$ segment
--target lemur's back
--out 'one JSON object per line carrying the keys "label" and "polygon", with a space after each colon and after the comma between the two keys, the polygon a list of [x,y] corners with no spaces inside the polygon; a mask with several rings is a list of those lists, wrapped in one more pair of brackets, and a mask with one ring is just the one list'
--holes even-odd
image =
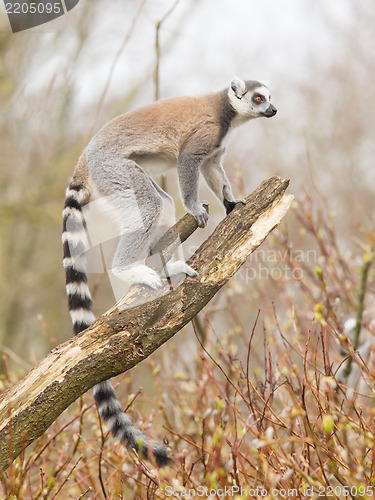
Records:
{"label": "lemur's back", "polygon": [[207,136],[218,136],[218,117],[219,103],[223,96],[222,92],[198,97],[175,97],[162,100],[116,117],[104,126],[94,137],[86,149],[88,155],[104,148],[108,151],[115,150],[127,157],[156,153],[163,153],[177,158],[180,151],[187,140],[199,130],[206,130]]}

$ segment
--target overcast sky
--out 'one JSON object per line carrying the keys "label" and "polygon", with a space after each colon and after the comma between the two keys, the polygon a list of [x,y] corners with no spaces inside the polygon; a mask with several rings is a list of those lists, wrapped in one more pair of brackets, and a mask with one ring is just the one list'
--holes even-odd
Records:
{"label": "overcast sky", "polygon": [[[230,161],[240,161],[249,173],[249,187],[253,188],[265,175],[276,173],[291,178],[296,186],[305,185],[312,174],[321,190],[334,191],[340,199],[345,200],[353,182],[362,182],[364,190],[370,190],[374,179],[373,159],[375,155],[373,132],[375,125],[375,89],[366,83],[373,78],[374,64],[373,49],[375,45],[373,0],[262,0],[180,0],[160,30],[161,59],[160,70],[160,96],[195,95],[224,88],[235,74],[245,79],[268,80],[273,101],[280,113],[271,121],[265,120],[244,127],[232,140]],[[13,35],[26,50],[31,41],[38,47],[30,53],[31,69],[25,80],[17,82],[23,94],[14,93],[13,106],[14,115],[30,116],[32,131],[34,115],[43,124],[43,109],[33,97],[34,93],[40,95],[53,83],[54,87],[69,85],[75,104],[72,108],[71,127],[86,127],[83,117],[92,116],[110,75],[110,83],[104,102],[121,102],[138,83],[141,90],[130,102],[130,107],[147,104],[154,100],[154,88],[151,76],[155,62],[155,26],[175,2],[171,0],[145,0],[141,15],[135,17],[142,0],[108,0],[95,2],[96,14],[90,18],[87,41],[75,60],[78,41],[75,21],[82,21],[89,0],[80,0],[78,6],[64,16],[43,26]],[[1,26],[10,32],[3,4],[0,3]],[[92,130],[96,130],[110,117],[99,115]],[[136,24],[132,35],[123,50],[119,51],[135,20]],[[312,165],[316,168],[313,174],[305,168]],[[51,118],[45,120],[47,133]]]}
{"label": "overcast sky", "polygon": [[[346,49],[339,46],[332,25],[347,24],[354,12],[354,3],[346,0],[331,0],[327,2],[320,0],[265,0],[261,2],[253,0],[181,0],[162,26],[161,35],[161,45],[163,58],[161,68],[161,95],[173,93],[194,94],[223,87],[234,74],[244,78],[263,79],[280,83],[307,78],[312,60],[324,58],[328,59],[342,56],[340,51]],[[39,27],[16,34],[21,43],[27,44],[28,40],[38,38],[40,46],[44,47],[43,58],[37,71],[29,82],[30,89],[47,85],[51,77],[60,68],[62,72],[71,71],[77,87],[76,95],[80,102],[91,99],[102,90],[112,63],[123,40],[131,25],[140,1],[111,0],[97,3],[98,14],[92,23],[86,52],[77,65],[72,66],[72,56],[75,46],[75,38],[69,27],[72,18],[84,15],[85,3],[93,0],[80,0],[78,6],[61,18]],[[124,86],[131,86],[135,78],[142,76],[147,68],[151,69],[154,61],[155,22],[163,17],[174,2],[170,0],[146,0],[144,8],[131,39],[119,58],[113,77],[111,92],[120,94],[124,92]],[[9,28],[2,1],[0,7],[2,26]]]}

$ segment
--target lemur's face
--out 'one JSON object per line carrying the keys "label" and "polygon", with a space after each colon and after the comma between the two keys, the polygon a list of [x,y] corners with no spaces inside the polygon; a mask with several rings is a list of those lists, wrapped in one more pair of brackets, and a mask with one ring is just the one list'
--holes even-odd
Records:
{"label": "lemur's face", "polygon": [[246,119],[250,119],[260,117],[272,117],[277,113],[277,109],[271,104],[269,91],[267,87],[261,83],[256,81],[243,81],[236,77],[232,80],[229,92],[229,97],[232,105],[239,115],[244,117]]}

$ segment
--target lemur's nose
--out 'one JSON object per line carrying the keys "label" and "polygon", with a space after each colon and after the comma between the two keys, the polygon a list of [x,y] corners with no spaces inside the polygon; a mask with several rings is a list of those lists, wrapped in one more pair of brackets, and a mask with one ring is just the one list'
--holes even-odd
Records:
{"label": "lemur's nose", "polygon": [[270,112],[273,112],[271,113],[275,114],[277,113],[277,109],[271,104],[269,108]]}
{"label": "lemur's nose", "polygon": [[264,114],[266,117],[270,117],[274,116],[277,112],[277,109],[271,103],[267,109]]}

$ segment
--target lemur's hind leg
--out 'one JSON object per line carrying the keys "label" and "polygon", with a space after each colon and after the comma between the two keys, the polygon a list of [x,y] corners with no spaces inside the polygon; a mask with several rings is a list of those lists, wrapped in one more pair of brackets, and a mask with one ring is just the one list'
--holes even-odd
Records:
{"label": "lemur's hind leg", "polygon": [[112,156],[104,155],[100,160],[100,169],[96,168],[96,163],[90,170],[90,178],[93,184],[94,202],[103,215],[112,238],[119,238],[112,262],[107,262],[114,276],[130,285],[137,284],[143,284],[155,289],[163,286],[159,274],[144,263],[154,238],[154,233],[162,211],[163,201],[150,179],[143,169],[133,161],[116,155]]}
{"label": "lemur's hind leg", "polygon": [[[150,177],[151,182],[161,197],[163,202],[162,211],[159,219],[157,232],[155,232],[155,239],[154,243],[171,227],[175,224],[176,220],[175,213],[175,207],[173,199]],[[163,263],[163,269],[161,273],[161,277],[170,277],[180,273],[184,273],[192,277],[197,277],[197,272],[182,260],[176,260],[178,261]],[[151,250],[152,252],[152,245]]]}
{"label": "lemur's hind leg", "polygon": [[157,237],[159,220],[161,216],[163,207],[163,201],[147,174],[137,164],[128,161],[127,170],[123,175],[123,180],[129,180],[129,170],[131,170],[131,185],[128,191],[123,189],[124,185],[120,183],[120,188],[116,193],[117,198],[113,203],[117,205],[121,219],[121,235],[115,253],[112,265],[113,274],[130,285],[135,284],[143,284],[155,289],[162,287],[162,282],[157,272],[145,265],[144,261],[149,254],[152,245]]}
{"label": "lemur's hind leg", "polygon": [[[103,205],[105,205],[113,224],[117,226],[115,236],[120,236],[111,267],[113,275],[130,285],[137,284],[143,284],[155,289],[162,287],[162,282],[157,272],[145,265],[145,261],[153,245],[174,220],[174,206],[173,201],[144,171],[141,167],[131,160],[117,159],[110,161],[104,159],[100,174],[92,171],[92,179],[96,185],[97,197],[103,197]],[[178,265],[166,266],[167,272],[161,276],[169,276],[180,272],[184,272],[192,276],[197,274],[183,262]]]}

